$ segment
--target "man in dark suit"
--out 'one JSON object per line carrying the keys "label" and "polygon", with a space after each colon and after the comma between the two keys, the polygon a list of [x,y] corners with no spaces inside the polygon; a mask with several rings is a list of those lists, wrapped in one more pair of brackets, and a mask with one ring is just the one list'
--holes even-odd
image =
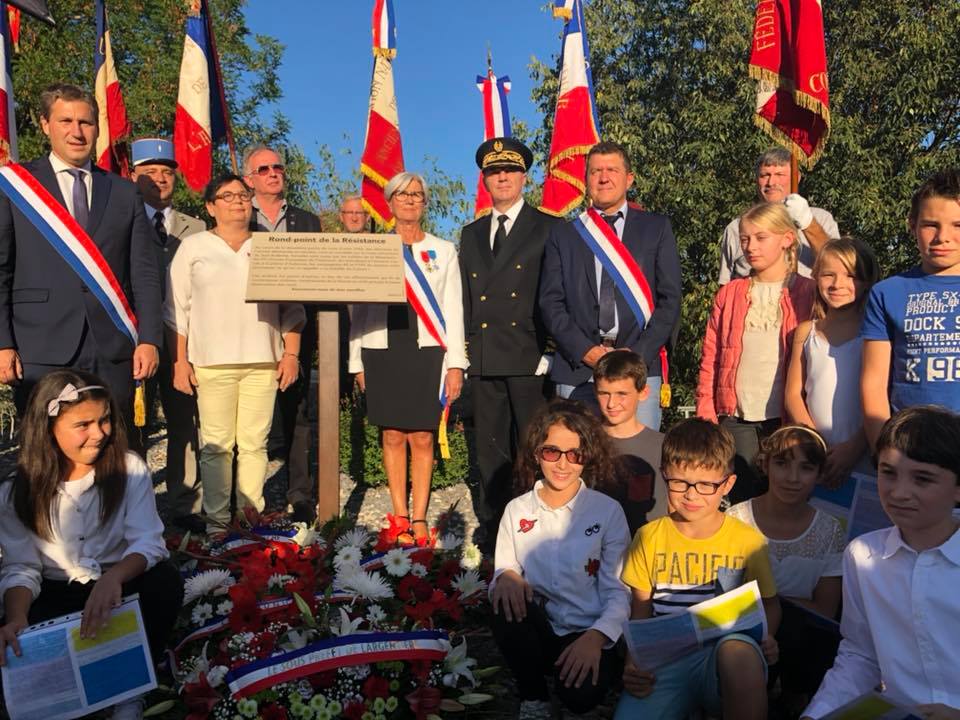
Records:
{"label": "man in dark suit", "polygon": [[[165,476],[170,512],[174,523],[194,532],[205,532],[205,524],[199,517],[202,501],[202,487],[199,480],[198,453],[198,415],[195,395],[190,395],[177,391],[172,385],[173,369],[168,349],[162,346],[158,371],[147,385],[148,419],[159,400],[166,420],[167,442],[167,459]],[[161,138],[140,138],[131,143],[131,177],[142,193],[148,222],[155,231],[154,246],[161,275],[161,295],[165,298],[167,270],[183,238],[207,229],[202,220],[177,211],[171,206],[176,183],[176,163],[172,141]]]}
{"label": "man in dark suit", "polygon": [[517,441],[534,413],[544,403],[544,385],[547,362],[543,357],[547,337],[536,301],[544,242],[556,220],[523,201],[522,190],[533,155],[525,145],[511,138],[495,138],[482,143],[475,156],[494,206],[492,212],[462,228],[460,254],[466,335],[470,365],[469,372],[478,470],[481,478],[475,503],[478,520],[486,533],[481,543],[491,550],[502,512],[511,495],[511,473]]}
{"label": "man in dark suit", "polygon": [[16,385],[15,402],[22,413],[30,391],[38,379],[55,368],[72,367],[95,373],[106,382],[129,422],[132,418],[133,381],[146,379],[156,372],[162,335],[160,283],[152,231],[146,220],[143,203],[134,183],[90,165],[90,158],[96,142],[98,109],[93,95],[72,85],[59,84],[46,88],[41,95],[41,128],[50,141],[51,153],[24,166],[85,229],[112,270],[131,305],[139,324],[139,343],[134,347],[129,338],[114,325],[101,303],[26,216],[4,196],[0,196],[0,382]]}
{"label": "man in dark suit", "polygon": [[[299,358],[301,371],[298,381],[277,396],[283,433],[288,475],[288,489],[287,498],[294,521],[312,523],[316,516],[316,506],[309,468],[310,428],[308,413],[308,399],[313,355],[317,346],[316,305],[304,304],[307,320],[302,332]],[[320,218],[312,212],[289,205],[285,198],[285,166],[277,152],[263,144],[248,149],[244,154],[243,169],[246,182],[254,191],[254,214],[251,220],[251,230],[263,232],[321,232]]]}
{"label": "man in dark suit", "polygon": [[601,213],[636,261],[649,284],[655,309],[644,325],[640,326],[621,293],[572,224],[568,223],[556,227],[545,245],[539,302],[547,329],[556,341],[558,352],[551,373],[560,395],[596,404],[592,384],[592,369],[601,356],[618,348],[629,348],[642,357],[649,368],[649,397],[638,407],[637,416],[641,423],[658,431],[660,427],[661,348],[667,345],[679,318],[681,294],[681,269],[675,240],[669,218],[628,207],[626,193],[634,179],[625,150],[614,142],[600,142],[588,153],[586,177],[587,194],[594,208]]}

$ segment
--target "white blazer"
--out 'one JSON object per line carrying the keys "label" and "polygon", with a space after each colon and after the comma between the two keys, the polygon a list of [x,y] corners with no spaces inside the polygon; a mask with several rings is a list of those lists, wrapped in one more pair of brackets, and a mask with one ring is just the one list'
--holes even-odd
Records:
{"label": "white blazer", "polygon": [[[465,342],[462,289],[457,250],[453,243],[427,233],[421,241],[411,246],[415,260],[426,278],[440,306],[446,328],[447,345],[444,367],[466,369],[468,365]],[[357,304],[350,306],[351,326],[349,340],[349,372],[354,374],[364,371],[361,356],[361,348],[386,349],[388,345],[387,304]],[[438,346],[437,341],[430,335],[418,317],[418,347]],[[422,254],[434,251],[436,257],[428,262],[423,259]]]}

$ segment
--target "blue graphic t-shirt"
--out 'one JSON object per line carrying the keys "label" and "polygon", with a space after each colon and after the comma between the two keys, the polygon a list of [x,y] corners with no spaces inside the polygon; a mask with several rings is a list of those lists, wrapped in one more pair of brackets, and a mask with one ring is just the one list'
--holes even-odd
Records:
{"label": "blue graphic t-shirt", "polygon": [[860,334],[864,340],[885,340],[891,342],[892,348],[890,383],[890,401],[893,411],[920,404],[938,404],[960,412],[960,276],[928,275],[919,266],[880,282],[871,289]]}

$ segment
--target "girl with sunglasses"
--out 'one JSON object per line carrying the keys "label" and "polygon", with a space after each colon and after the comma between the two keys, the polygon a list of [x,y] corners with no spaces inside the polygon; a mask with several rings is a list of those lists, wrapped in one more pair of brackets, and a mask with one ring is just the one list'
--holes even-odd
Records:
{"label": "girl with sunglasses", "polygon": [[549,691],[544,675],[552,672],[558,700],[573,713],[586,713],[602,700],[620,668],[613,648],[630,613],[629,591],[620,580],[623,556],[630,539],[624,512],[615,500],[591,488],[608,480],[613,473],[610,443],[598,420],[575,401],[556,399],[541,410],[529,424],[515,468],[515,497],[506,507],[497,536],[494,577],[489,594],[494,608],[493,635],[516,678],[520,702],[519,718],[552,718]]}

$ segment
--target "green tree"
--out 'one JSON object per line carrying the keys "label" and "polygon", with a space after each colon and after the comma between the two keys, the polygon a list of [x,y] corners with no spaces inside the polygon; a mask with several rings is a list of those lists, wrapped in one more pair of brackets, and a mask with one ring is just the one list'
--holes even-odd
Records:
{"label": "green tree", "polygon": [[[716,283],[720,234],[727,222],[754,201],[753,161],[773,141],[752,124],[756,85],[747,75],[755,3],[744,0],[591,0],[585,8],[594,81],[603,137],[625,144],[636,170],[635,196],[646,208],[671,216],[683,263],[684,295],[680,339],[671,364],[677,404],[690,404],[695,387],[702,335]],[[824,2],[831,98],[832,133],[824,156],[800,186],[812,203],[832,210],[843,232],[856,235],[873,244],[886,272],[897,272],[916,260],[904,221],[912,192],[933,170],[960,164],[960,64],[951,61],[960,40],[960,4],[901,0],[867,3],[854,0]],[[536,138],[537,153],[546,156],[557,89],[557,60],[547,64],[534,60],[530,71],[537,84],[533,96],[547,119]]]}

